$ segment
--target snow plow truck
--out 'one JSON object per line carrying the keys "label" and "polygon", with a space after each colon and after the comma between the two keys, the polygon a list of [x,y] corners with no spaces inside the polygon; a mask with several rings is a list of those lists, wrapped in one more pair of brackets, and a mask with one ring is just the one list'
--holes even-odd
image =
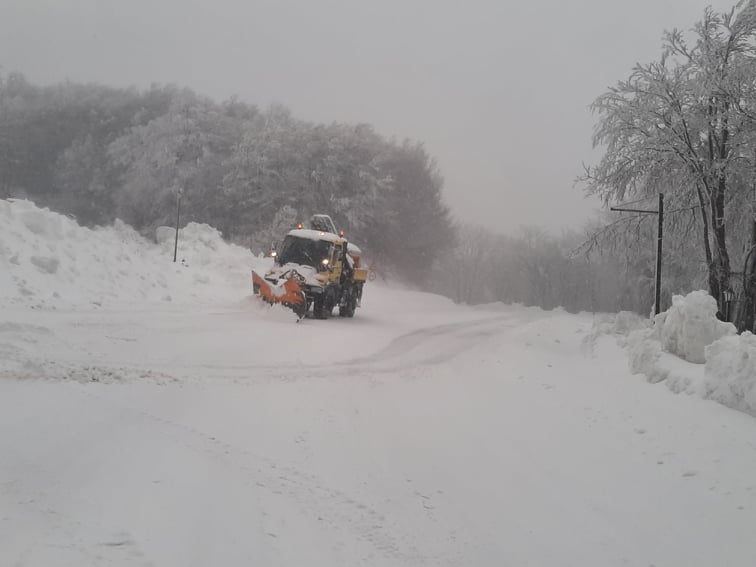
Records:
{"label": "snow plow truck", "polygon": [[304,318],[312,307],[312,316],[317,319],[324,319],[331,315],[336,306],[340,317],[353,317],[362,297],[363,287],[368,275],[368,270],[360,266],[361,252],[358,247],[348,242],[343,232],[337,232],[332,220],[328,215],[314,215],[310,221],[310,228],[304,228],[300,223],[297,229],[289,231],[279,247],[270,254],[274,257],[274,265],[269,271],[262,275],[252,270],[253,293],[268,304],[280,304],[293,310],[300,319]]}

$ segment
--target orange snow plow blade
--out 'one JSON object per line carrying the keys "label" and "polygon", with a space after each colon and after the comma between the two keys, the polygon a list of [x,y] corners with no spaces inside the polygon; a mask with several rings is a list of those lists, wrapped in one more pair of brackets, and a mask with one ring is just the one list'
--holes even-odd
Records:
{"label": "orange snow plow blade", "polygon": [[265,301],[272,304],[277,303],[281,303],[292,307],[305,302],[305,295],[295,279],[291,278],[285,281],[284,285],[274,286],[252,270],[253,289],[255,293]]}

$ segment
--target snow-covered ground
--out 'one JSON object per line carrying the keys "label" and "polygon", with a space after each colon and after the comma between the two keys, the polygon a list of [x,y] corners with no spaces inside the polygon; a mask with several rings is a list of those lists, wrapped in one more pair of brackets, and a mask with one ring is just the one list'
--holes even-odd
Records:
{"label": "snow-covered ground", "polygon": [[594,334],[601,317],[500,305],[468,309],[436,296],[370,283],[355,319],[296,320],[287,311],[260,307],[249,296],[248,269],[265,261],[215,239],[209,227],[190,226],[179,252],[185,263],[172,264],[172,243],[148,244],[125,227],[87,231],[68,220],[25,203],[0,204],[0,565],[38,566],[352,566],[356,565],[415,566],[756,566],[756,419],[713,402],[671,392],[629,373],[626,351],[611,338]]}

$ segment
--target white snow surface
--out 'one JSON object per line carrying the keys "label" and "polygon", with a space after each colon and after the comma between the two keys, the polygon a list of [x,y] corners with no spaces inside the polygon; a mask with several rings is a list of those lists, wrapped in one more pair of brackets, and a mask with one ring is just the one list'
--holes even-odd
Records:
{"label": "white snow surface", "polygon": [[[264,261],[221,241],[208,226],[187,228],[178,256],[189,266],[172,264],[172,242],[166,230],[156,245],[143,240],[123,225],[91,231],[27,202],[0,203],[0,565],[19,566],[419,566],[756,566],[756,479],[756,419],[695,396],[679,396],[635,378],[628,369],[626,352],[608,336],[644,326],[643,321],[625,314],[619,319],[497,304],[475,308],[458,306],[437,296],[369,283],[355,319],[297,320],[289,311],[261,306],[250,297],[249,269]],[[735,349],[752,362],[752,338],[725,337],[708,350]]]}

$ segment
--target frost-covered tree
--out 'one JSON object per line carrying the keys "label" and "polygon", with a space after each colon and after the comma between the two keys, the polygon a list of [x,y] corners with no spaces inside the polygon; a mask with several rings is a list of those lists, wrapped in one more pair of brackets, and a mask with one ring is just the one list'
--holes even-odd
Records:
{"label": "frost-covered tree", "polygon": [[370,241],[379,255],[390,259],[393,264],[414,282],[424,282],[428,280],[434,265],[439,256],[452,248],[455,243],[456,235],[449,212],[442,199],[443,180],[435,162],[425,150],[422,144],[406,141],[400,146],[391,146],[381,160],[381,168],[391,179],[391,189],[387,196],[381,224],[376,225],[369,234]]}
{"label": "frost-covered tree", "polygon": [[712,295],[722,301],[722,291],[732,286],[731,241],[743,238],[743,226],[732,213],[732,204],[743,199],[753,170],[753,84],[756,77],[756,3],[741,3],[741,10],[722,14],[707,8],[702,20],[695,25],[691,39],[677,29],[665,34],[663,55],[659,61],[636,66],[630,77],[599,97],[592,105],[599,117],[593,143],[606,149],[597,167],[589,169],[586,178],[588,192],[598,195],[607,203],[652,196],[659,192],[665,192],[669,211],[694,207],[698,212],[698,225],[702,254],[708,270],[708,286]]}
{"label": "frost-covered tree", "polygon": [[97,142],[93,134],[87,134],[84,138],[74,140],[59,157],[56,164],[56,182],[61,192],[68,196],[69,208],[76,216],[79,221],[85,224],[101,222],[114,217],[114,202],[115,192],[110,190],[109,182],[110,164],[106,146]]}
{"label": "frost-covered tree", "polygon": [[185,91],[176,97],[167,112],[143,125],[136,126],[110,144],[107,151],[112,163],[120,169],[121,186],[116,199],[116,212],[121,219],[140,228],[152,228],[161,224],[171,224],[179,191],[187,219],[209,222],[217,220],[224,207],[221,201],[222,161],[234,141],[233,121],[222,113],[211,101],[199,97],[189,91]]}
{"label": "frost-covered tree", "polygon": [[280,104],[260,113],[257,108],[234,98],[220,104],[174,86],[155,86],[146,91],[69,83],[40,87],[31,84],[19,73],[0,77],[0,197],[29,197],[41,205],[75,215],[84,225],[107,223],[119,217],[147,234],[157,225],[174,222],[178,193],[181,189],[182,221],[206,222],[221,230],[224,236],[263,252],[292,226],[316,213],[327,213],[384,269],[394,267],[399,275],[419,283],[447,245],[454,231],[441,198],[441,178],[436,166],[419,144],[398,144],[384,139],[367,124],[316,124],[297,119]]}

